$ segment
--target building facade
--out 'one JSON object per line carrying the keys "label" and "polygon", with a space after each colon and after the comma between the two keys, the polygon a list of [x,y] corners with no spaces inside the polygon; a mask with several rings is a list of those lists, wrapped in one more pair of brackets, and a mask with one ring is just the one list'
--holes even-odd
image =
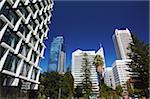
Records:
{"label": "building facade", "polygon": [[117,59],[128,59],[129,57],[128,58],[127,53],[131,52],[129,51],[131,50],[127,49],[129,47],[129,43],[133,42],[132,41],[132,39],[130,31],[128,29],[124,30],[120,30],[116,29],[115,32],[115,34],[113,36],[113,40],[114,44],[117,57]]}
{"label": "building facade", "polygon": [[64,40],[63,36],[56,36],[58,37],[54,37],[52,43],[51,42],[50,55],[48,67],[48,72],[54,71],[62,73],[64,72],[64,67],[66,59],[66,55],[65,51]]}
{"label": "building facade", "polygon": [[[41,69],[39,65],[39,60],[44,57],[43,56],[44,51],[45,47],[43,40],[47,38],[47,34],[49,30],[48,25],[50,22],[51,15],[51,11],[53,6],[53,1],[51,0],[1,0],[0,3],[0,77],[0,85],[1,83],[0,90],[1,94],[0,92],[1,97],[6,97],[8,96],[3,96],[5,91],[8,92],[10,91],[7,91],[12,89],[10,88],[15,88],[29,90],[34,90],[38,89],[40,72]],[[14,98],[9,94],[8,98]],[[8,88],[5,87],[10,87],[7,89],[9,90],[4,90]],[[11,93],[13,94],[13,90]]]}
{"label": "building facade", "polygon": [[[92,84],[93,95],[94,94],[98,96],[99,92],[99,85],[98,76],[97,74],[95,65],[93,63],[95,57],[98,53],[99,55],[103,54],[103,50],[102,52],[103,48],[100,48],[97,52],[97,53],[94,51],[84,51],[79,49],[73,52],[72,55],[72,69],[71,71],[74,78],[74,86],[75,88],[81,84],[83,79],[82,74],[83,74],[82,71],[82,61],[84,57],[85,56],[83,56],[85,52],[87,55],[88,61],[89,59],[89,65],[91,66],[90,73],[91,71],[91,76],[90,76]],[[100,53],[101,51],[102,53]]]}
{"label": "building facade", "polygon": [[104,83],[109,87],[113,89],[115,89],[115,84],[113,72],[112,67],[107,67],[106,66],[105,71],[104,75],[105,73],[104,78]]}
{"label": "building facade", "polygon": [[122,30],[120,30],[116,29],[115,32],[114,36],[113,34],[113,39],[114,43],[117,56],[117,61],[116,59],[112,65],[113,72],[115,84],[115,86],[120,85],[123,87],[124,91],[124,93],[127,93],[127,88],[126,83],[127,81],[130,77],[129,72],[126,70],[129,70],[129,68],[127,64],[131,61],[128,56],[127,53],[131,52],[130,51],[128,48],[130,43],[132,42],[132,37],[130,31],[128,29]]}

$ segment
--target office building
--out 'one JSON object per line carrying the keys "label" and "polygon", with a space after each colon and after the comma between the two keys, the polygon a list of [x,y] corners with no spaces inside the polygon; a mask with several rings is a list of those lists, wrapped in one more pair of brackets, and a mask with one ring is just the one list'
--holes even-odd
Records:
{"label": "office building", "polygon": [[129,45],[132,41],[132,37],[130,31],[128,29],[122,30],[120,30],[116,29],[115,32],[114,36],[113,34],[113,39],[116,52],[117,56],[117,61],[116,59],[112,65],[113,71],[114,76],[115,86],[120,85],[123,87],[124,91],[124,93],[127,93],[127,88],[126,83],[129,78],[130,78],[129,73],[127,70],[129,70],[129,68],[127,64],[131,61],[128,56],[127,53],[130,53],[130,50],[128,49]]}
{"label": "office building", "polygon": [[104,83],[109,87],[113,89],[115,89],[115,84],[113,72],[112,67],[107,67],[105,68],[104,77]]}
{"label": "office building", "polygon": [[63,36],[56,36],[58,37],[54,37],[52,42],[51,43],[50,51],[50,55],[48,67],[48,72],[55,71],[61,73],[65,72],[64,71],[64,67],[66,59],[66,56],[64,44],[64,40]]}
{"label": "office building", "polygon": [[129,68],[127,64],[128,64],[128,62],[132,61],[128,59],[129,60],[125,59],[127,60],[116,60],[112,65],[114,78],[115,84],[115,86],[121,85],[123,87],[125,94],[127,92],[127,88],[126,83],[127,81],[130,77],[130,72],[126,71],[130,69]]}
{"label": "office building", "polygon": [[[89,61],[89,65],[91,66],[90,73],[91,71],[91,76],[90,76],[92,84],[93,95],[94,93],[97,97],[98,96],[99,90],[99,85],[98,76],[97,74],[95,65],[93,63],[95,57],[98,53],[99,55],[103,54],[103,50],[102,52],[103,48],[100,48],[97,52],[88,50],[89,51],[84,51],[79,49],[73,52],[72,55],[72,69],[71,71],[74,78],[74,86],[76,89],[76,86],[80,85],[80,82],[81,84],[83,79],[82,74],[83,74],[82,71],[82,63],[84,56],[83,56],[86,52],[87,56],[87,57]],[[101,51],[102,53],[100,53]],[[103,56],[104,58],[104,55]]]}
{"label": "office building", "polygon": [[[20,93],[22,92],[18,90],[37,90],[40,83],[39,81],[40,71],[41,69],[39,65],[39,60],[44,57],[43,56],[44,51],[45,47],[43,40],[47,38],[47,34],[49,29],[48,25],[50,22],[51,15],[51,11],[53,6],[53,1],[51,0],[0,0],[0,77],[0,98],[6,98],[13,99],[17,98],[17,94],[15,93]],[[24,97],[19,97],[22,98]]]}
{"label": "office building", "polygon": [[129,47],[129,43],[133,42],[132,41],[132,39],[130,31],[127,29],[123,30],[119,30],[117,29],[116,28],[115,33],[113,36],[113,40],[116,52],[117,56],[117,59],[125,59],[129,58],[127,54],[128,53],[131,51],[127,49]]}

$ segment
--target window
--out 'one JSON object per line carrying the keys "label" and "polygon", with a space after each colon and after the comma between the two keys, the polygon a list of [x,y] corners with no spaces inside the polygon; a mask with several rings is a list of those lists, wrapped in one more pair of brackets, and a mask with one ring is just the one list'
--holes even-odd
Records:
{"label": "window", "polygon": [[38,52],[41,53],[43,47],[42,47],[40,43],[38,46]]}
{"label": "window", "polygon": [[34,47],[35,45],[37,40],[36,39],[33,35],[31,35],[30,42]]}
{"label": "window", "polygon": [[28,75],[28,73],[30,69],[30,65],[28,63],[24,62],[22,69],[20,73],[20,75],[27,77]]}
{"label": "window", "polygon": [[25,26],[26,25],[22,23],[21,25],[20,23],[19,29],[18,29],[25,38],[26,38],[27,34],[31,31]]}
{"label": "window", "polygon": [[36,60],[36,56],[37,56],[35,52],[33,52],[31,57],[31,61],[34,63]]}
{"label": "window", "polygon": [[23,42],[22,42],[21,46],[19,50],[19,53],[26,57],[27,57],[28,53],[30,49],[30,47]]}
{"label": "window", "polygon": [[4,42],[10,46],[15,49],[17,44],[18,44],[19,40],[20,40],[18,36],[16,34],[12,33],[12,32],[8,27],[7,29],[3,36],[2,41],[3,42]]}
{"label": "window", "polygon": [[4,64],[4,68],[3,66],[4,69],[15,73],[18,65],[19,65],[20,61],[20,59],[16,56],[11,53],[9,53]]}
{"label": "window", "polygon": [[20,3],[19,8],[24,17],[27,18],[27,17],[29,14],[29,13],[26,9],[20,1]]}
{"label": "window", "polygon": [[0,18],[0,31],[5,25],[5,24]]}
{"label": "window", "polygon": [[33,68],[32,75],[31,74],[31,79],[36,80],[36,78],[38,71],[36,68]]}
{"label": "window", "polygon": [[14,12],[12,8],[11,10],[11,6],[6,2],[0,12],[0,14],[4,14],[5,18],[6,16],[8,20],[9,20],[14,26],[19,19],[19,16],[17,15],[15,11]]}
{"label": "window", "polygon": [[6,49],[0,46],[0,60],[2,58],[6,51]]}

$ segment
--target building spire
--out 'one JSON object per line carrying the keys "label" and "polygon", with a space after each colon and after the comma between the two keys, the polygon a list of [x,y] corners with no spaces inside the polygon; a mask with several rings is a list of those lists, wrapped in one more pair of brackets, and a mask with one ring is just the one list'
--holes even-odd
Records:
{"label": "building spire", "polygon": [[103,47],[102,46],[101,42],[99,42],[99,48]]}

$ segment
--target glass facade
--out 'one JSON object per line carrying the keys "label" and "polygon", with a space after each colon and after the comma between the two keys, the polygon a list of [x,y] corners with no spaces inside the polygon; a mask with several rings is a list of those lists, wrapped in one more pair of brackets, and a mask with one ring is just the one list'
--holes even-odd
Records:
{"label": "glass facade", "polygon": [[2,41],[3,42],[4,42],[10,46],[15,49],[18,42],[19,42],[20,38],[16,35],[14,34],[16,33],[12,33],[12,32],[8,27],[7,29],[3,36]]}
{"label": "glass facade", "polygon": [[22,71],[21,69],[20,75],[27,77],[28,75],[28,73],[30,69],[30,65],[27,63],[25,61],[22,67]]}
{"label": "glass facade", "polygon": [[53,39],[53,40],[51,44],[50,53],[50,57],[49,62],[48,71],[58,71],[58,67],[60,64],[60,59],[61,51],[64,51],[64,43],[63,45],[64,41],[64,40],[62,36],[58,36],[54,38]]}
{"label": "glass facade", "polygon": [[19,65],[20,61],[20,59],[16,56],[11,53],[9,53],[4,64],[4,65],[3,69],[6,70],[10,71],[15,73],[18,65]]}
{"label": "glass facade", "polygon": [[30,47],[26,44],[24,43],[26,42],[22,42],[21,47],[20,45],[19,53],[26,57],[27,57],[28,53],[30,49]]}

